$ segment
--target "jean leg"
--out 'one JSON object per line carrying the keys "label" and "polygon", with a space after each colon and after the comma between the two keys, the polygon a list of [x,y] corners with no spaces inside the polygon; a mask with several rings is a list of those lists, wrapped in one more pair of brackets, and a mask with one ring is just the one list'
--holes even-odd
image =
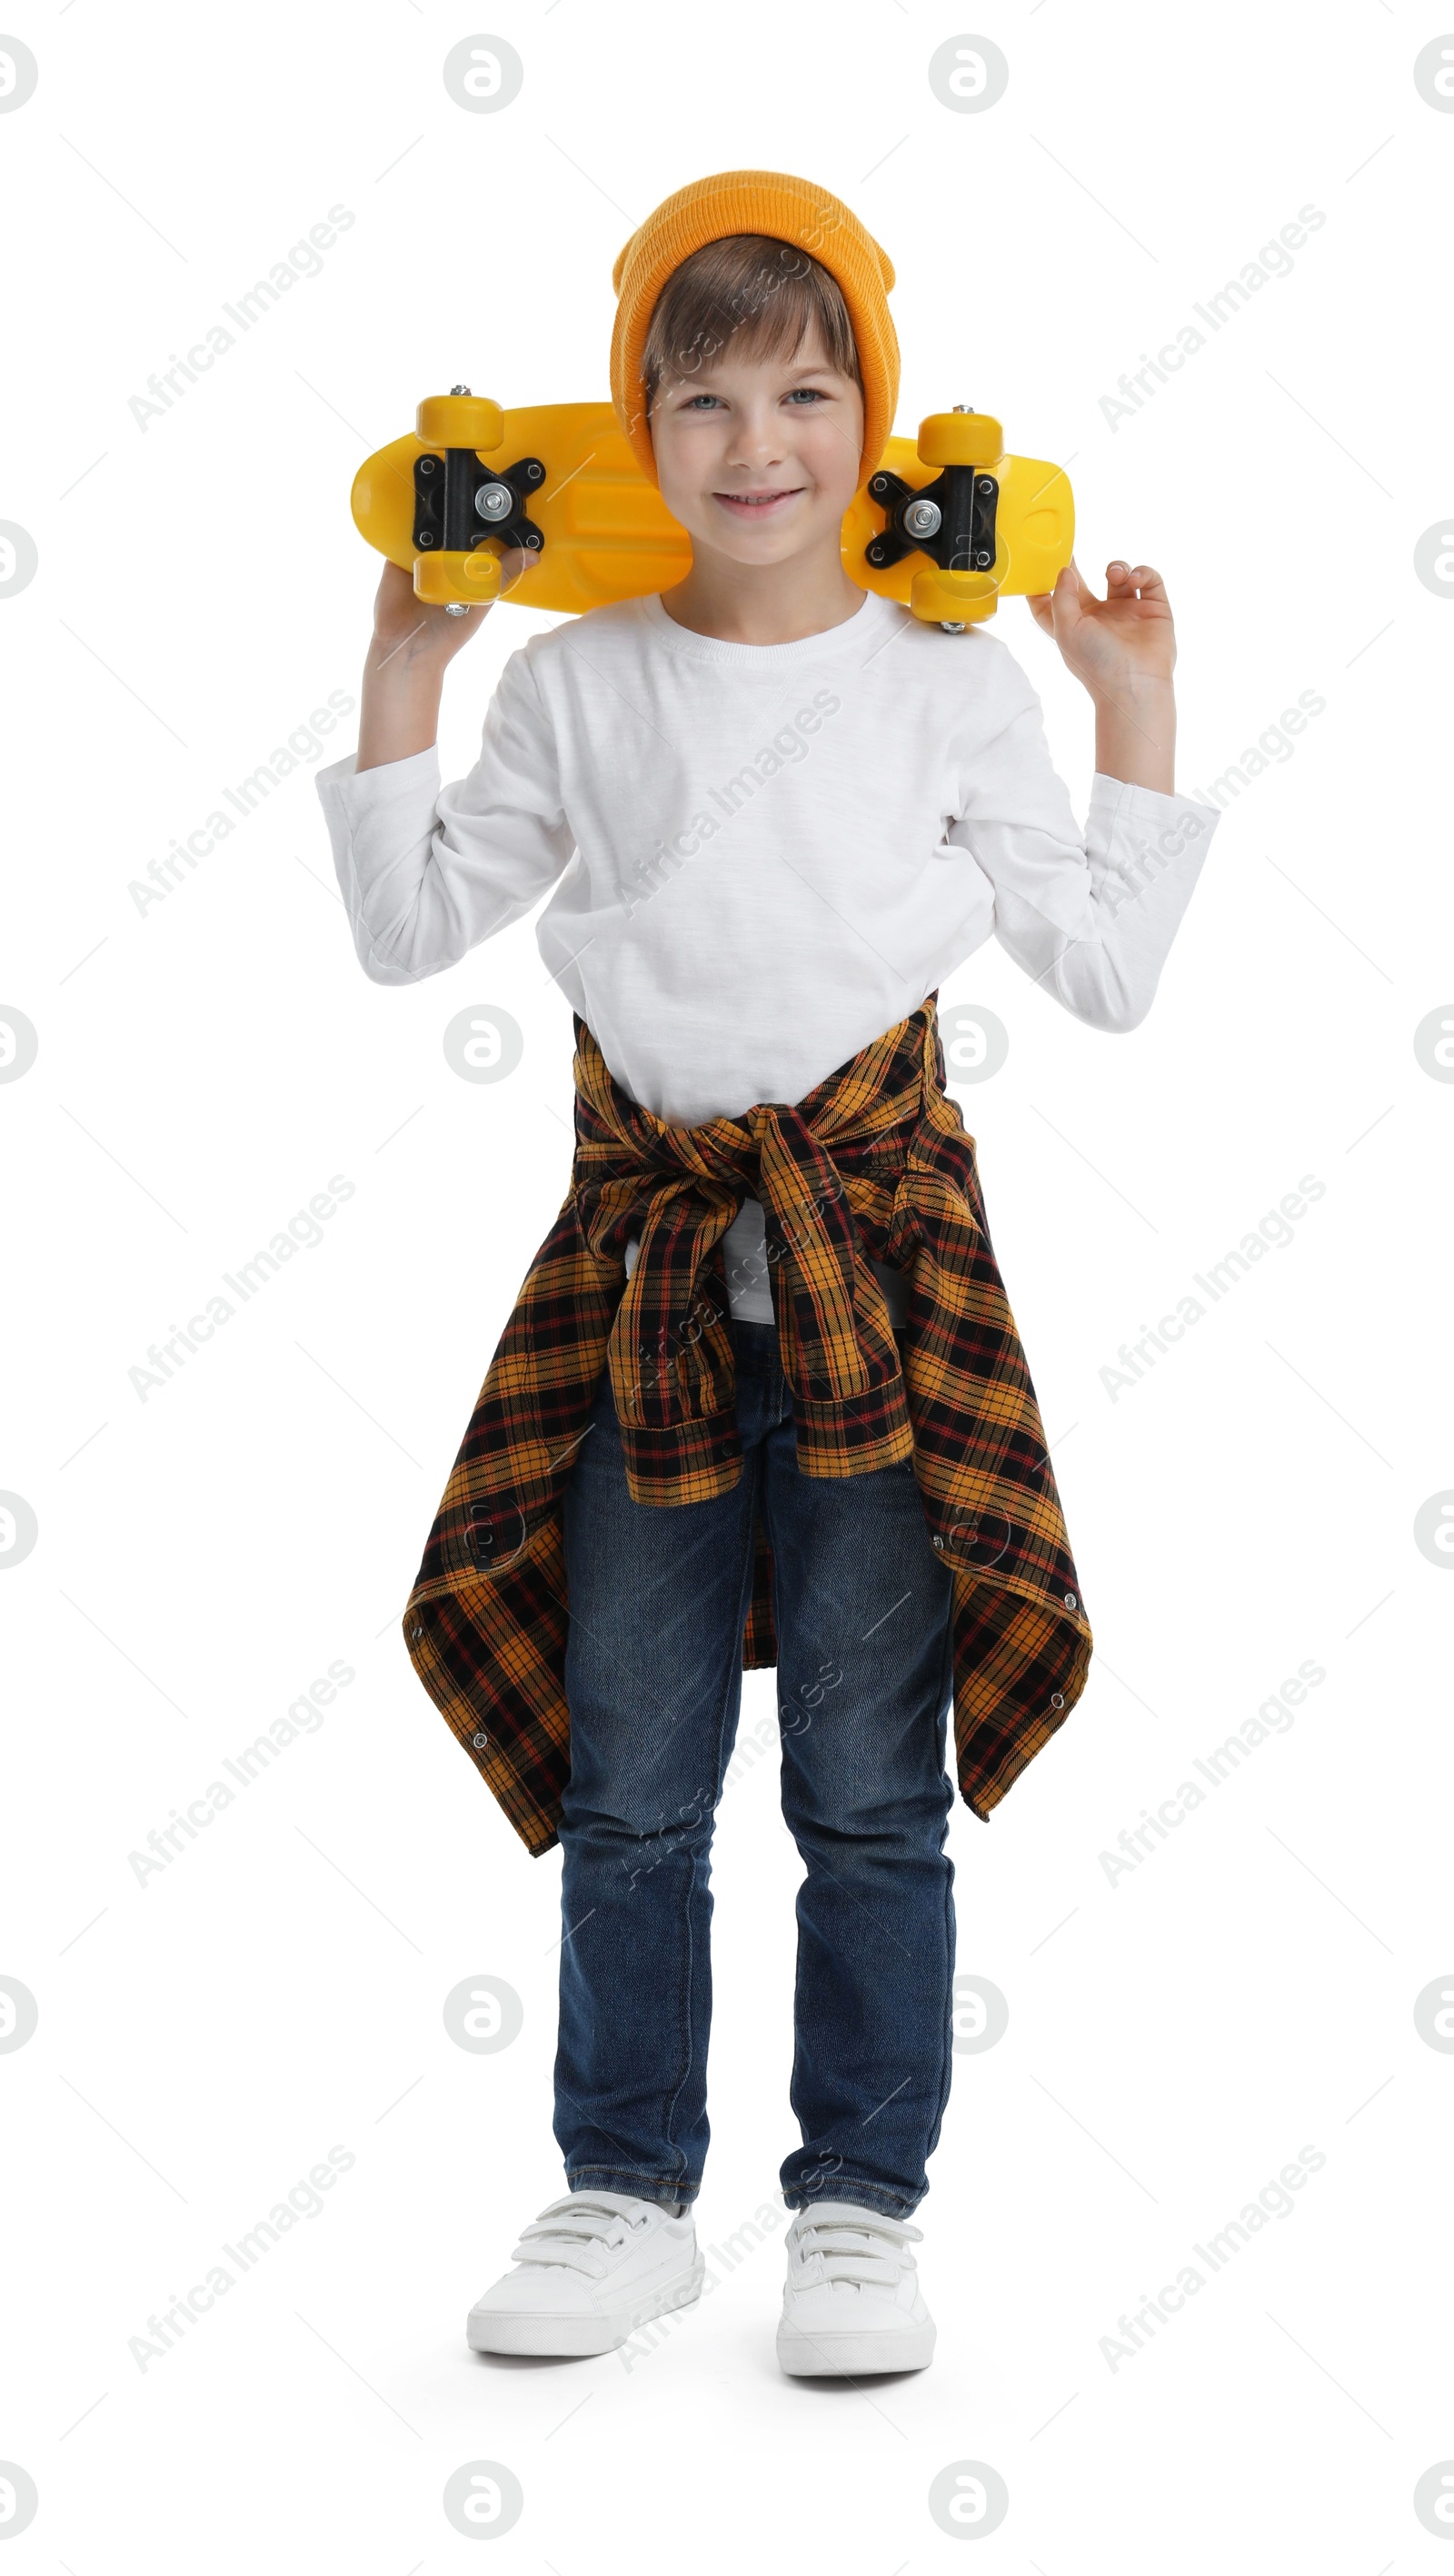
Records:
{"label": "jean leg", "polygon": [[[708,2139],[706,2064],[710,2017],[710,1837],[740,1708],[742,1630],[751,1593],[757,1452],[745,1444],[744,1474],[730,1494],[684,1506],[639,1505],[631,1501],[609,1379],[603,1377],[588,1432],[564,1497],[563,1523],[570,1622],[565,1677],[571,1724],[571,1768],[561,1822],[563,1927],[554,2127],[572,2190],[594,2185],[668,2203],[697,2196]],[[742,1381],[738,1421],[750,1403],[753,1380]]]}
{"label": "jean leg", "polygon": [[804,2141],[780,2169],[787,2204],[843,2196],[906,2217],[928,2189],[924,2162],[937,2141],[949,2087],[954,1947],[953,1868],[945,1847],[954,1791],[945,1769],[947,1717],[952,1688],[952,1584],[932,1546],[913,1469],[906,1464],[837,1480],[801,1476],[789,1423],[766,1446],[764,1503],[776,1577],[783,1811],[808,1872],[797,1895],[798,1945],[792,2102]]}

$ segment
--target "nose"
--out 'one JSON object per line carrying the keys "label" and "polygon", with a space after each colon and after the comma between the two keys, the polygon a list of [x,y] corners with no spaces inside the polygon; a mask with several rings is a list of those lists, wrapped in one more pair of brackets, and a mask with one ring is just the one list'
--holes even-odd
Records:
{"label": "nose", "polygon": [[771,468],[782,460],[787,449],[781,418],[773,405],[764,398],[739,405],[734,416],[727,461],[730,467],[746,471],[758,471]]}

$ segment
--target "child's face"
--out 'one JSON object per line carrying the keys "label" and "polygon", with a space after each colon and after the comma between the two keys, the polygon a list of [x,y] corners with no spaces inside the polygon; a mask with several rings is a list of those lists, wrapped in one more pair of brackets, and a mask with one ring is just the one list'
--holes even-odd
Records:
{"label": "child's face", "polygon": [[774,565],[826,543],[838,546],[841,521],[857,489],[864,423],[862,395],[852,379],[830,366],[816,324],[795,353],[759,360],[734,353],[731,340],[689,377],[664,378],[650,420],[658,482],[667,507],[694,540],[744,566]]}

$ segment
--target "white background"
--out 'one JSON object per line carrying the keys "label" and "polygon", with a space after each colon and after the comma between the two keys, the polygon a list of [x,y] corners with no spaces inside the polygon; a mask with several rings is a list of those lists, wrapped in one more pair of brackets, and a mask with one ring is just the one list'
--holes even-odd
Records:
{"label": "white background", "polygon": [[[1415,1511],[1453,1485],[1442,1211],[1454,1090],[1419,1069],[1412,1032],[1453,990],[1441,735],[1454,605],[1415,577],[1414,547],[1450,505],[1443,254],[1454,121],[1418,95],[1413,61],[1446,22],[1403,6],[995,8],[548,6],[474,20],[425,0],[214,11],[72,0],[9,21],[41,67],[35,96],[0,121],[10,383],[0,513],[35,539],[37,577],[0,604],[10,862],[2,1001],[35,1023],[38,1061],[0,1096],[6,1151],[8,1392],[0,1480],[38,1515],[38,1544],[0,1582],[9,1675],[0,1968],[38,1999],[36,2036],[3,2058],[8,2326],[0,2447],[40,2491],[5,2569],[462,2569],[482,2552],[442,2512],[444,2480],[477,2457],[513,2470],[526,2508],[488,2563],[526,2571],[825,2566],[863,2576],[976,2564],[1007,2575],[1306,2566],[1344,2576],[1444,2566],[1412,2489],[1454,2446],[1448,2365],[1450,2058],[1418,2036],[1414,1997],[1451,1972],[1446,1573],[1414,1545]],[[354,961],[309,772],[353,743],[352,720],[165,898],[141,912],[127,888],[362,667],[375,573],[346,509],[354,467],[456,379],[507,402],[605,397],[615,252],[662,195],[716,168],[798,171],[848,198],[896,261],[902,430],[957,400],[998,412],[1019,449],[1070,462],[1085,568],[1123,552],[1164,569],[1179,621],[1180,784],[1204,789],[1308,690],[1327,708],[1228,805],[1148,1024],[1117,1039],[1081,1027],[988,948],[944,990],[1007,1023],[1008,1064],[961,1098],[1054,1453],[1098,1649],[1085,1700],[986,1826],[956,1807],[960,1966],[1004,1990],[1010,2027],[989,2053],[963,2054],[919,2224],[939,2356],[919,2377],[835,2387],[785,2382],[775,2364],[796,1863],[766,1757],[730,1790],[719,1821],[707,2244],[773,2204],[778,2226],[644,2359],[495,2365],[465,2352],[463,2315],[561,2176],[549,2126],[559,1857],[531,1863],[410,1673],[398,1615],[495,1338],[568,1178],[570,1018],[523,925],[415,991],[373,988]],[[336,1659],[355,1668],[321,1725],[144,1886],[127,1859]],[[265,1290],[143,1402],[127,1372],[338,1173],[355,1193]],[[1308,1173],[1326,1194],[1201,1323],[1114,1403],[1098,1373]],[[129,400],[337,204],[355,215],[321,266],[144,430]],[[335,2144],[355,2159],[323,2204],[144,2370],[128,2345]],[[1327,1677],[1201,1809],[1113,1884],[1100,1857],[1308,1659]],[[1308,204],[1326,216],[1292,264],[1114,430],[1100,401]],[[1306,2144],[1326,2159],[1304,2189],[1129,2360],[1101,2346]],[[1090,708],[1017,601],[997,624],[1041,691],[1057,760],[1083,812],[1091,771]],[[492,678],[533,619],[503,608],[448,680],[444,774],[469,767]],[[526,78],[507,110],[466,114],[442,86],[446,50],[483,26],[517,49]],[[450,1017],[494,1002],[525,1029],[521,1068],[494,1088],[458,1080],[440,1047]],[[955,114],[928,87],[929,55],[965,28],[994,39],[1011,76],[992,110]],[[523,2034],[493,2057],[450,2041],[444,1995],[486,1972],[522,1997]],[[930,2518],[930,2480],[963,2458],[998,2469],[1011,2510],[976,2544]],[[753,1676],[742,1727],[773,1726],[771,1678]]]}

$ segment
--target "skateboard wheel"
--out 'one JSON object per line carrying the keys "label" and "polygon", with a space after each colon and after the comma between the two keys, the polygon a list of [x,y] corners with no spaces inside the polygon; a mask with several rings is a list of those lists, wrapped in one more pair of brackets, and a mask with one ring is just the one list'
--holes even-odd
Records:
{"label": "skateboard wheel", "polygon": [[919,425],[917,452],[922,463],[936,467],[993,465],[1003,453],[1003,431],[1001,423],[988,414],[954,411],[927,416]]}
{"label": "skateboard wheel", "polygon": [[944,572],[928,566],[916,573],[911,584],[909,604],[914,615],[921,620],[955,626],[982,621],[995,613],[1000,590],[992,572]]}
{"label": "skateboard wheel", "polygon": [[499,596],[501,581],[500,557],[488,546],[467,553],[453,550],[414,557],[413,572],[415,596],[428,604],[448,606],[455,603],[487,604]]}
{"label": "skateboard wheel", "polygon": [[416,409],[416,434],[425,446],[481,451],[497,447],[503,438],[504,416],[500,406],[486,399],[454,395],[426,398]]}

